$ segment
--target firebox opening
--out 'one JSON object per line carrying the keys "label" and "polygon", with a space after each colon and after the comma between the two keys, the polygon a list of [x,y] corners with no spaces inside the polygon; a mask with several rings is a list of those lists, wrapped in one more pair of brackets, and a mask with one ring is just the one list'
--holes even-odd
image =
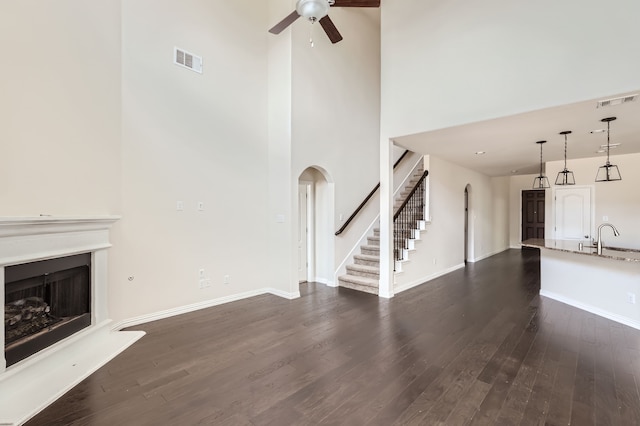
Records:
{"label": "firebox opening", "polygon": [[91,281],[91,253],[77,255],[5,267],[5,304],[4,308],[5,334],[5,357],[8,366],[26,358],[90,325],[91,321]]}

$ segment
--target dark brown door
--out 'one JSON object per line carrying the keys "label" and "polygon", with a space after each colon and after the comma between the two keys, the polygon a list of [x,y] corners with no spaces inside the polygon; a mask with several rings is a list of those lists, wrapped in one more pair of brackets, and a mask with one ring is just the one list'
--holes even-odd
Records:
{"label": "dark brown door", "polygon": [[522,192],[522,241],[532,238],[544,239],[545,211],[545,190],[526,190]]}

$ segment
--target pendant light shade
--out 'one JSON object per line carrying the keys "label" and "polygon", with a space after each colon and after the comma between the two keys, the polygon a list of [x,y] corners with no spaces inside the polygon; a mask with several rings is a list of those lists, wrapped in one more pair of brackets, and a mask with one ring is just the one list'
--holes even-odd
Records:
{"label": "pendant light shade", "polygon": [[567,169],[567,135],[573,133],[570,131],[564,131],[559,133],[560,135],[564,135],[564,169],[558,173],[555,183],[555,185],[575,185],[575,181],[574,177],[573,172]]}
{"label": "pendant light shade", "polygon": [[618,167],[615,165],[610,164],[609,157],[610,159],[610,122],[616,120],[616,117],[610,117],[600,120],[607,123],[607,149],[606,147],[607,159],[605,165],[601,166],[598,170],[597,175],[595,181],[600,182],[617,181],[621,180],[621,176]]}
{"label": "pendant light shade", "polygon": [[547,141],[539,141],[535,143],[540,144],[540,171],[539,176],[534,179],[533,185],[533,189],[543,189],[550,188],[549,182],[547,177],[543,173],[543,164],[542,149],[542,145]]}

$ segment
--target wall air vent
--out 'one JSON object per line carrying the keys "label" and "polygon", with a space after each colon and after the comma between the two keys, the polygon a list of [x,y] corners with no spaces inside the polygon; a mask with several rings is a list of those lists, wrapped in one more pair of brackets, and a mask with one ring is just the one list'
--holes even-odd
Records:
{"label": "wall air vent", "polygon": [[174,64],[191,70],[202,74],[202,57],[200,57],[184,50],[176,47],[174,47]]}
{"label": "wall air vent", "polygon": [[630,95],[627,95],[620,97],[603,100],[597,102],[597,108],[607,107],[610,106],[618,105],[634,101],[638,98],[638,94],[634,94]]}

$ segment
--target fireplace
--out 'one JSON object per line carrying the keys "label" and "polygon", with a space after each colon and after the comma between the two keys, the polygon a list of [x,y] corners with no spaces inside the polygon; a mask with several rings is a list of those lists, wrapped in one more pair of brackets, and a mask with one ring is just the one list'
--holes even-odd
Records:
{"label": "fireplace", "polygon": [[4,310],[5,332],[5,356],[8,367],[73,334],[91,324],[90,299],[90,283],[91,257],[90,253],[76,255],[10,266],[5,269],[5,303]]}
{"label": "fireplace", "polygon": [[0,358],[0,425],[22,424],[141,337],[145,333],[136,331],[118,331],[120,327],[109,318],[107,301],[108,293],[108,269],[109,233],[111,226],[120,218],[112,216],[92,217],[0,217],[0,308],[5,320],[5,332],[0,333],[0,346],[6,349]]}

